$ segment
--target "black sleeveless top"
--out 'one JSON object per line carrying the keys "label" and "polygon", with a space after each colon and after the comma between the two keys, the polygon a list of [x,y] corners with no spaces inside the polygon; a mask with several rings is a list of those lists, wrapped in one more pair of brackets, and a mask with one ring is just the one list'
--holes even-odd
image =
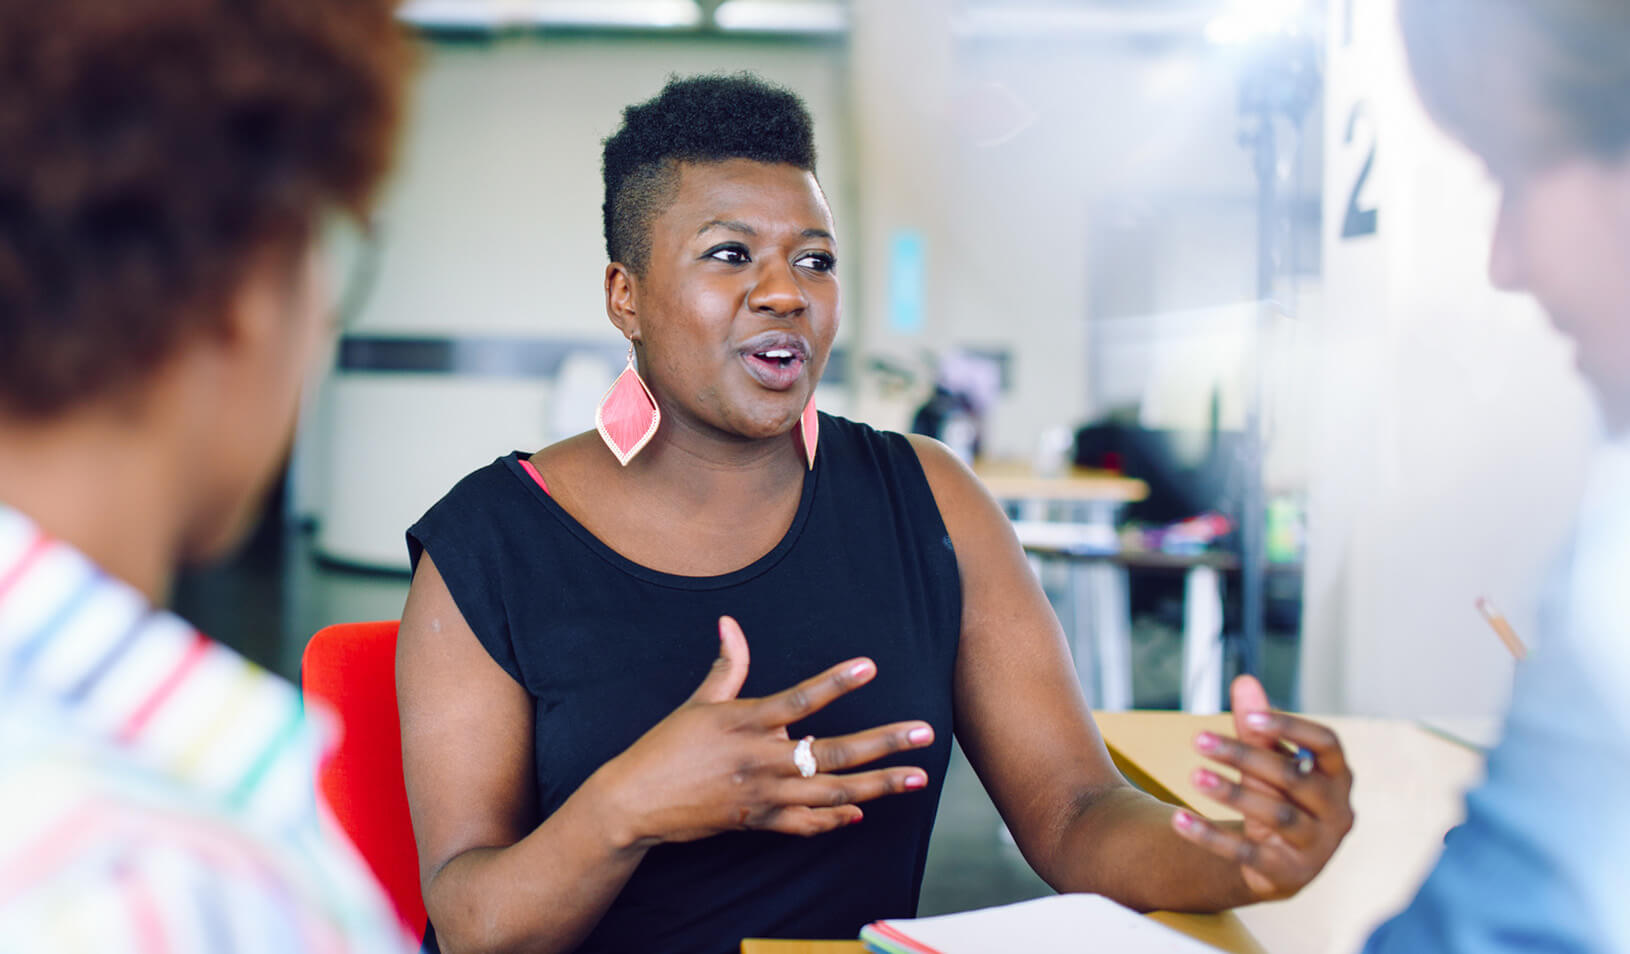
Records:
{"label": "black sleeveless top", "polygon": [[539,820],[555,810],[600,766],[622,751],[692,694],[718,653],[717,617],[728,613],[740,621],[750,646],[750,666],[742,697],[774,694],[845,659],[866,654],[878,664],[876,679],[788,730],[793,737],[838,735],[900,720],[924,719],[936,729],[935,745],[873,763],[920,765],[930,777],[926,789],[865,803],[863,823],[809,839],[766,832],[741,832],[651,849],[580,951],[735,952],[742,937],[853,938],[867,921],[914,915],[952,736],[952,682],[961,622],[961,590],[955,553],[915,452],[904,437],[822,414],[817,462],[805,478],[799,509],[785,537],[768,554],[743,569],[717,577],[684,577],[654,571],[618,555],[567,514],[522,467],[518,451],[466,476],[407,533],[411,560],[429,551],[467,623],[498,664],[527,689],[535,704],[534,748]]}

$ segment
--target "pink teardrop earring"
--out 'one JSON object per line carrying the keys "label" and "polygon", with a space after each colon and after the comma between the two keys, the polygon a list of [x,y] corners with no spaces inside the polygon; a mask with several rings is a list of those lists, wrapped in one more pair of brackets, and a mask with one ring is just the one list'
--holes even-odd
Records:
{"label": "pink teardrop earring", "polygon": [[813,395],[801,415],[799,423],[800,437],[808,468],[812,471],[815,459],[819,428],[818,413]]}
{"label": "pink teardrop earring", "polygon": [[634,359],[634,344],[630,340],[627,366],[604,395],[596,410],[596,428],[602,439],[623,467],[627,465],[649,442],[658,430],[661,418],[660,411],[651,392],[637,371]]}

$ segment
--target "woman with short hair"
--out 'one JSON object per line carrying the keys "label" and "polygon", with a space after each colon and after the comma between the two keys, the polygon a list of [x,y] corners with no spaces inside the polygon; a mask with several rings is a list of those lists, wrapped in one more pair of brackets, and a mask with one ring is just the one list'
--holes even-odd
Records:
{"label": "woman with short hair", "polygon": [[[1216,826],[1132,789],[1113,767],[1081,694],[1060,627],[1000,507],[940,443],[888,433],[816,411],[814,396],[841,314],[838,232],[817,178],[810,117],[795,95],[747,76],[674,79],[654,100],[631,107],[605,147],[606,311],[630,346],[629,367],[604,399],[596,429],[533,453],[515,452],[468,476],[408,532],[415,573],[402,624],[397,667],[406,777],[433,936],[446,950],[729,951],[744,937],[854,937],[869,920],[913,915],[953,731],[1032,866],[1058,890],[1099,892],[1140,909],[1214,910],[1294,893],[1323,866],[1350,825],[1350,776],[1334,735],[1296,717],[1270,713],[1254,679],[1235,689],[1243,741],[1204,736],[1210,757],[1245,773],[1243,785],[1204,772],[1211,791],[1246,815],[1244,825]],[[1283,740],[1314,750],[1299,771]]]}

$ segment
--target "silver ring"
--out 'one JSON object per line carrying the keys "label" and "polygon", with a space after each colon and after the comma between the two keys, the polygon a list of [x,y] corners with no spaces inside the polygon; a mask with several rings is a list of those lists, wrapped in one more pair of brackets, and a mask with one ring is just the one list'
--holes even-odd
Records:
{"label": "silver ring", "polygon": [[817,774],[818,768],[816,760],[812,750],[812,745],[815,740],[813,736],[806,736],[796,744],[793,754],[793,761],[800,775],[804,778],[810,778]]}
{"label": "silver ring", "polygon": [[1314,753],[1305,747],[1298,747],[1295,757],[1295,770],[1298,775],[1304,777],[1311,775],[1316,767],[1316,761]]}

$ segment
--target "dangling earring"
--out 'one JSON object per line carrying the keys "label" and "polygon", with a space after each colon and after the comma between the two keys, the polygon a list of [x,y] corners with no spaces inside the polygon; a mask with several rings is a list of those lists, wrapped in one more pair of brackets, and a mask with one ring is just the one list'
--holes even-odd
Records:
{"label": "dangling earring", "polygon": [[801,416],[798,426],[800,433],[801,442],[809,469],[813,469],[818,439],[818,414],[814,397],[812,396]]}
{"label": "dangling earring", "polygon": [[653,396],[634,366],[634,342],[630,341],[627,366],[604,395],[596,410],[596,429],[622,466],[626,466],[646,445],[656,433],[661,419],[660,411]]}

